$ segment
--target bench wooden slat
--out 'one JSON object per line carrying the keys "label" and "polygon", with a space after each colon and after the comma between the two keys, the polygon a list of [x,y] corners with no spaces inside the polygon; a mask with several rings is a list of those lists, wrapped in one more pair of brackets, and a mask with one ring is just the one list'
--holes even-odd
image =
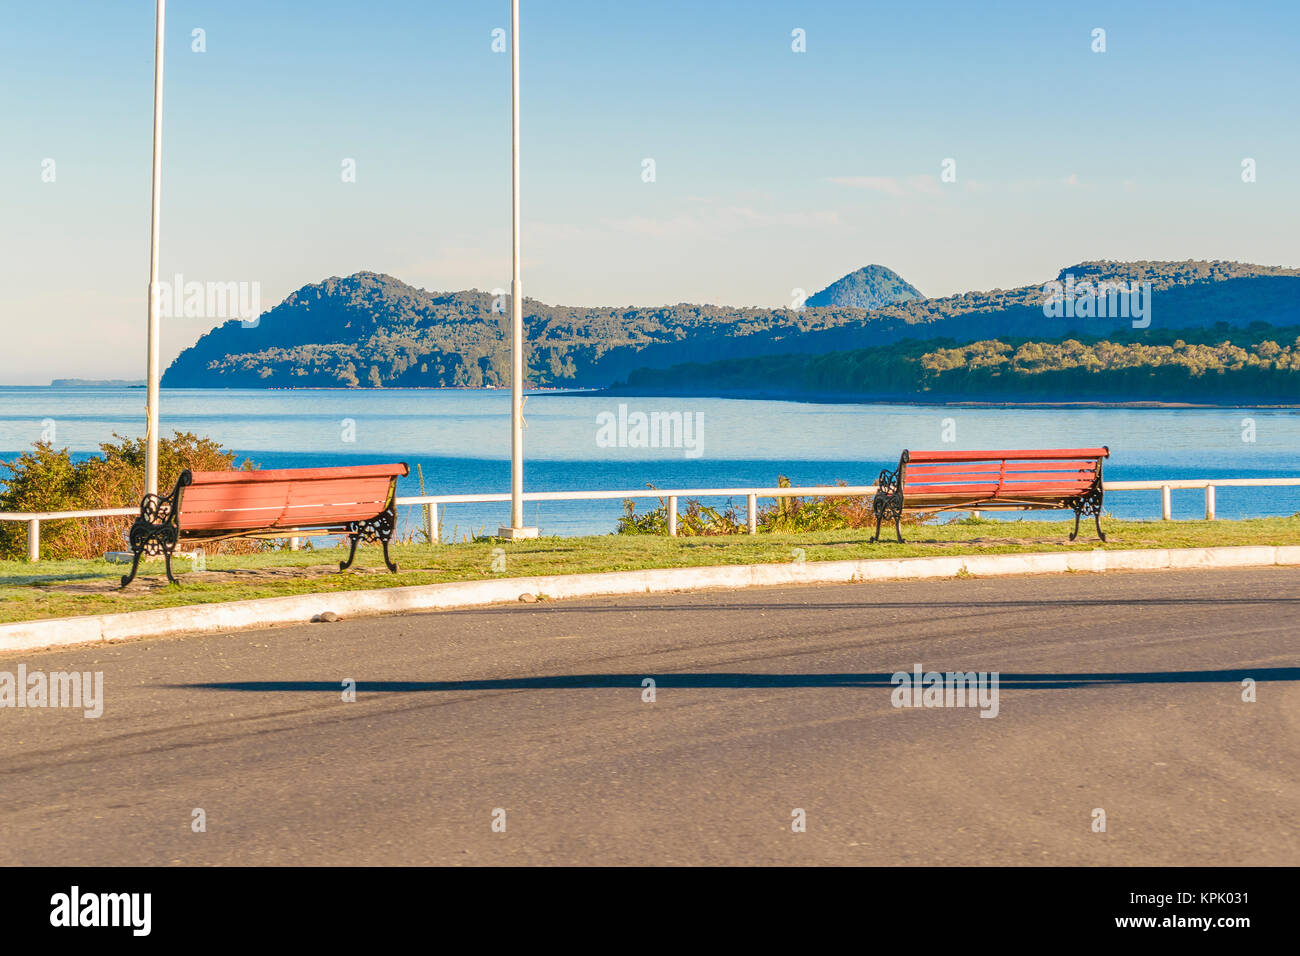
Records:
{"label": "bench wooden slat", "polygon": [[1097,471],[1093,468],[1050,471],[1009,470],[1003,471],[996,469],[976,472],[964,471],[939,473],[908,468],[905,474],[906,484],[952,483],[992,481],[1050,482],[1071,481],[1091,481]]}
{"label": "bench wooden slat", "polygon": [[371,519],[384,509],[384,502],[379,502],[306,506],[299,508],[250,508],[210,512],[182,512],[179,526],[181,534],[199,531],[258,529],[294,529],[306,522],[316,526],[325,524],[337,526]]}
{"label": "bench wooden slat", "polygon": [[200,483],[196,482],[187,487],[185,495],[192,500],[197,496],[214,500],[261,495],[283,497],[290,493],[311,498],[316,496],[326,501],[331,495],[354,496],[361,489],[370,489],[361,493],[368,496],[376,489],[389,487],[393,476],[379,475],[351,479],[329,478],[325,479],[281,480],[270,482]]}
{"label": "bench wooden slat", "polygon": [[385,502],[382,500],[373,502],[292,505],[286,510],[281,522],[284,526],[291,526],[302,521],[339,523],[366,519],[374,516],[384,509]]}
{"label": "bench wooden slat", "polygon": [[266,489],[231,486],[198,489],[192,496],[185,497],[182,502],[182,512],[216,512],[255,508],[285,507],[291,505],[327,505],[335,503],[345,505],[362,502],[385,503],[389,484],[384,480],[378,487],[372,485],[349,489],[336,489],[328,495],[303,494],[283,485],[277,488]]}
{"label": "bench wooden slat", "polygon": [[409,472],[409,467],[405,463],[324,467],[319,468],[211,471],[191,471],[192,485],[238,483],[243,482],[261,484],[282,481],[299,481],[337,478],[386,477],[405,477]]}
{"label": "bench wooden slat", "polygon": [[948,498],[940,496],[916,499],[916,511],[959,510],[972,510],[977,506],[979,511],[992,510],[1018,510],[1065,509],[1068,495],[1057,498],[1042,496],[1021,497],[1011,496],[962,497]]}
{"label": "bench wooden slat", "polygon": [[942,496],[953,497],[976,502],[982,498],[1000,495],[1016,495],[1022,497],[1032,496],[1036,494],[1046,497],[1059,497],[1079,494],[1086,490],[1090,485],[1065,485],[1046,487],[1041,485],[1013,484],[999,485],[995,483],[987,484],[950,486],[923,486],[919,489],[904,487],[904,501],[919,501],[925,497]]}
{"label": "bench wooden slat", "polygon": [[1087,485],[1091,484],[1095,471],[1088,472],[1054,473],[1007,473],[1000,482],[998,474],[926,476],[915,477],[909,472],[905,477],[904,494],[914,487],[939,486],[950,484],[980,484],[986,482],[1032,486],[1055,487],[1062,484]]}
{"label": "bench wooden slat", "polygon": [[200,510],[215,511],[248,507],[261,507],[282,506],[291,501],[300,501],[304,503],[325,504],[332,502],[381,501],[385,499],[389,483],[384,479],[366,479],[355,487],[330,489],[330,493],[322,495],[284,483],[265,487],[241,485],[203,486],[187,491],[182,501],[182,510]]}
{"label": "bench wooden slat", "polygon": [[971,475],[1028,472],[1050,472],[1066,474],[1077,472],[1095,473],[1096,460],[1071,460],[1062,461],[984,462],[965,464],[923,464],[917,465],[909,462],[907,468],[908,475]]}

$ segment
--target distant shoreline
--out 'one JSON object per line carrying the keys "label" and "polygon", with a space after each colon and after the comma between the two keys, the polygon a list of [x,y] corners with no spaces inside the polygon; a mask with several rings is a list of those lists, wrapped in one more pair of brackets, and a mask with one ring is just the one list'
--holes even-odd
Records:
{"label": "distant shoreline", "polygon": [[55,388],[71,388],[75,387],[90,388],[146,388],[146,380],[120,380],[116,379],[98,380],[75,378],[59,378],[51,381],[48,387]]}
{"label": "distant shoreline", "polygon": [[1084,400],[1073,401],[982,399],[957,396],[940,397],[934,396],[863,395],[848,393],[789,392],[759,389],[741,391],[700,389],[687,392],[671,392],[643,390],[617,387],[598,390],[593,394],[615,398],[705,398],[766,401],[780,401],[810,404],[844,404],[990,408],[1125,408],[1185,409],[1242,408],[1287,409],[1300,408],[1300,403],[1272,403],[1244,400],[1217,402],[1185,402],[1136,399],[1114,401]]}
{"label": "distant shoreline", "polygon": [[[526,387],[525,392],[618,399],[633,398],[666,399],[708,398],[747,401],[773,401],[809,404],[842,404],[987,408],[1101,409],[1105,408],[1202,409],[1229,408],[1300,409],[1300,403],[1274,403],[1245,400],[1214,402],[1191,402],[1132,399],[1113,401],[1090,400],[1058,401],[1039,399],[1014,400],[944,396],[865,395],[850,393],[791,392],[766,389],[743,390],[705,389],[680,392],[636,389],[620,386],[602,388],[560,387]],[[258,388],[218,386],[192,387],[166,388],[164,392],[195,391],[243,391],[254,392],[316,391],[376,393],[385,392],[510,392],[507,386],[386,386],[382,387],[274,386]],[[49,385],[0,385],[0,388],[144,388],[144,383],[63,379]]]}

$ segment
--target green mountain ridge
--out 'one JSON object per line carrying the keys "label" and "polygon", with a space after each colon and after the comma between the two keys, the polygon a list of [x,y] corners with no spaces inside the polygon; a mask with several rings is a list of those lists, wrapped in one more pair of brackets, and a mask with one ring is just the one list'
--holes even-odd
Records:
{"label": "green mountain ridge", "polygon": [[1066,337],[1050,341],[1008,338],[960,344],[949,340],[906,340],[888,346],[810,355],[778,355],[639,370],[608,391],[628,395],[704,395],[724,397],[943,403],[959,401],[1244,404],[1300,404],[1300,326],[1280,327],[1260,322],[1241,330],[1222,324],[1206,329],[1118,333],[1108,338]]}
{"label": "green mountain ridge", "polygon": [[[904,339],[946,339],[958,344],[1009,336],[1101,335],[1129,328],[1130,319],[1076,318],[1056,320],[1044,317],[1042,285],[897,301],[870,310],[841,305],[772,309],[687,304],[646,307],[569,307],[524,300],[529,387],[608,387],[642,368],[666,368],[683,363],[789,354],[817,354],[889,345]],[[501,301],[484,291],[430,292],[372,271],[303,286],[248,327],[235,320],[213,329],[177,357],[162,378],[165,387],[258,387],[501,386],[509,383],[508,316]],[[1243,327],[1260,320],[1274,325],[1300,325],[1300,269],[1221,262],[1111,262],[1099,260],[1068,266],[1058,275],[1153,283],[1153,328]],[[888,289],[883,267],[867,267]]]}

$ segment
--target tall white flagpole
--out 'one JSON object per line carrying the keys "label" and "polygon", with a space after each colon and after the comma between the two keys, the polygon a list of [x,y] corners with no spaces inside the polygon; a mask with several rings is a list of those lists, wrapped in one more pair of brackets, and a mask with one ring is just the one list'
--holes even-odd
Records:
{"label": "tall white flagpole", "polygon": [[150,262],[148,297],[147,401],[145,491],[149,494],[158,494],[159,387],[160,369],[158,276],[161,203],[161,156],[162,134],[165,0],[156,0],[156,23],[154,93]]}
{"label": "tall white flagpole", "polygon": [[522,499],[523,433],[522,412],[524,379],[521,262],[520,246],[521,210],[520,193],[519,32],[518,0],[511,0],[512,208],[511,352],[511,505],[510,528],[499,528],[499,536],[512,540],[537,536],[537,528],[524,528]]}

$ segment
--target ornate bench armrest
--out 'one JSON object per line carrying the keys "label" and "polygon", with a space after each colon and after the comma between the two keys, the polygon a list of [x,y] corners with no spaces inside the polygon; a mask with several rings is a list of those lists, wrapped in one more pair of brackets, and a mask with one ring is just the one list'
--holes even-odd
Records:
{"label": "ornate bench armrest", "polygon": [[901,463],[898,470],[882,470],[877,481],[877,490],[872,499],[872,507],[876,520],[876,529],[871,541],[878,541],[882,522],[893,521],[896,527],[896,536],[902,544],[900,523],[903,512],[903,499],[901,475],[902,469]]}

